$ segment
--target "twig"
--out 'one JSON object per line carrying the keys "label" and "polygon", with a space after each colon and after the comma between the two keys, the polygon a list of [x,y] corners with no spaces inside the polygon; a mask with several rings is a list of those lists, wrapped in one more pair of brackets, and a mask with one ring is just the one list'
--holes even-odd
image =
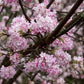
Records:
{"label": "twig", "polygon": [[74,40],[78,41],[78,42],[82,41],[83,43],[83,40],[80,40],[72,36],[70,36],[67,32],[66,35],[67,35],[73,39]]}
{"label": "twig", "polygon": [[32,82],[36,76],[40,71],[37,71],[33,76],[31,79]]}
{"label": "twig", "polygon": [[29,18],[26,14],[22,4],[22,2],[23,1],[19,0],[19,3],[23,13],[25,17],[29,22],[30,23],[31,22]]}
{"label": "twig", "polygon": [[29,75],[22,69],[21,68],[18,64],[17,67],[17,68],[22,71],[25,75],[31,79],[31,76]]}
{"label": "twig", "polygon": [[84,18],[82,17],[81,16],[81,15],[83,12],[80,14],[70,22],[65,26],[63,31],[59,33],[56,37],[57,38],[64,34],[65,34],[71,29]]}
{"label": "twig", "polygon": [[6,21],[5,25],[6,27],[12,17],[13,15],[13,13],[11,13],[8,20]]}
{"label": "twig", "polygon": [[2,10],[6,7],[2,7],[1,12],[0,10],[0,14],[4,11]]}
{"label": "twig", "polygon": [[47,5],[47,9],[50,7],[55,0],[50,0],[49,4]]}

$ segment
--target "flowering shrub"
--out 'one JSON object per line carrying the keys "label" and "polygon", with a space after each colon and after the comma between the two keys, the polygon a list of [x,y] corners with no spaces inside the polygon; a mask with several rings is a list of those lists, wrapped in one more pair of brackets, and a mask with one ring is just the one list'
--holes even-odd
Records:
{"label": "flowering shrub", "polygon": [[[78,84],[82,83],[79,81],[84,81],[84,59],[83,57],[84,53],[83,49],[84,45],[84,37],[81,36],[84,34],[84,25],[83,27],[84,21],[84,11],[82,11],[84,7],[82,6],[84,5],[83,0],[77,0],[77,3],[72,0],[0,0],[0,16],[2,16],[1,20],[0,21],[0,84],[13,84],[13,81],[17,83],[18,79],[19,76],[27,78],[26,81],[27,83],[32,84],[33,81],[36,84],[38,84],[37,81],[40,84],[70,84],[74,83],[74,84],[78,81],[80,83],[77,83]],[[24,80],[22,77],[21,83],[25,84]],[[83,48],[78,49],[77,46],[81,47]]]}

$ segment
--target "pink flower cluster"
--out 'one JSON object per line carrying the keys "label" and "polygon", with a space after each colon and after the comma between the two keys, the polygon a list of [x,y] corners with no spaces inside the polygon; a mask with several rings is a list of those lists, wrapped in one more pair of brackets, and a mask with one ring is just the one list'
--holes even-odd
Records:
{"label": "pink flower cluster", "polygon": [[51,46],[55,46],[60,48],[64,50],[71,50],[73,47],[73,43],[72,39],[68,36],[66,35],[62,35],[61,37],[57,39],[51,44],[49,45]]}
{"label": "pink flower cluster", "polygon": [[20,31],[24,32],[25,34],[28,30],[29,28],[30,30],[29,24],[28,20],[27,22],[24,16],[20,17],[18,17],[14,18],[11,24],[11,26],[8,31],[9,34],[11,35],[15,34],[13,35],[20,35]]}
{"label": "pink flower cluster", "polygon": [[[72,66],[74,66],[70,69],[72,69],[71,72],[71,73],[74,78],[78,78],[82,77],[84,69],[84,64],[83,57],[79,56],[78,57],[76,56],[73,57],[73,62]],[[80,74],[80,75],[79,76],[79,74]]]}
{"label": "pink flower cluster", "polygon": [[1,78],[8,79],[13,78],[13,76],[14,76],[16,72],[14,68],[11,66],[6,67],[2,66],[0,70],[0,74]]}
{"label": "pink flower cluster", "polygon": [[54,11],[51,12],[51,10],[46,8],[46,7],[48,3],[48,1],[46,0],[44,0],[44,3],[38,4],[33,7],[34,11],[35,11],[34,14],[35,17],[33,21],[33,18],[31,22],[32,34],[42,33],[40,34],[44,35],[46,33],[44,32],[49,32],[49,33],[54,30],[58,23],[56,16],[56,12]]}
{"label": "pink flower cluster", "polygon": [[9,47],[13,48],[14,51],[18,51],[27,49],[29,45],[27,44],[27,40],[25,38],[14,35],[11,35],[10,39],[9,40],[9,44],[8,42],[9,46]]}
{"label": "pink flower cluster", "polygon": [[35,72],[40,70],[40,71],[48,73],[50,77],[56,78],[57,77],[62,73],[62,69],[59,68],[59,65],[57,65],[57,61],[55,57],[52,56],[54,55],[50,55],[42,52],[40,55],[40,58],[36,58],[34,61],[26,63],[24,66],[25,66],[25,70],[27,73],[31,72]]}
{"label": "pink flower cluster", "polygon": [[10,36],[9,43],[8,41],[9,47],[11,47],[15,50],[13,51],[18,51],[27,49],[29,45],[27,43],[27,39],[26,39],[23,37],[21,37],[22,34],[27,32],[29,28],[29,24],[25,19],[24,17],[18,17],[14,18],[11,24],[11,26],[8,31],[8,32]]}
{"label": "pink flower cluster", "polygon": [[63,66],[69,64],[69,63],[71,60],[71,55],[69,53],[62,51],[64,50],[59,49],[57,50],[55,50],[55,55],[57,59],[58,64],[63,65]]}
{"label": "pink flower cluster", "polygon": [[17,53],[13,54],[15,55],[10,56],[10,60],[12,64],[16,65],[20,62],[21,56]]}
{"label": "pink flower cluster", "polygon": [[34,34],[35,34],[39,33],[43,35],[47,32],[49,32],[49,33],[54,30],[56,26],[58,23],[57,24],[57,19],[53,18],[49,16],[44,17],[39,14],[35,19],[36,19],[36,23],[33,19],[31,22],[30,28],[32,28],[32,29],[31,33]]}

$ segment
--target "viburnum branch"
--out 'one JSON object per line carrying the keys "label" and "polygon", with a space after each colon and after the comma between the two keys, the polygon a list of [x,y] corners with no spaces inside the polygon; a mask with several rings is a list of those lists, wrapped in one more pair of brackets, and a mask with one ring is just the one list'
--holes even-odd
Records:
{"label": "viburnum branch", "polygon": [[[65,17],[59,24],[56,28],[46,39],[45,43],[48,44],[52,43],[56,38],[56,35],[60,32],[63,27],[73,14],[75,11],[80,5],[83,1],[84,0],[77,0],[77,1],[74,5],[69,12]],[[51,39],[51,40],[50,41],[50,39]]]}

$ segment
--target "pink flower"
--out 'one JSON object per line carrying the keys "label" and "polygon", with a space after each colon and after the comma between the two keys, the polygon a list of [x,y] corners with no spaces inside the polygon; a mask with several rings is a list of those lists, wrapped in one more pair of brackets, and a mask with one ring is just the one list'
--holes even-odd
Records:
{"label": "pink flower", "polygon": [[27,49],[28,47],[27,40],[25,38],[17,36],[18,35],[12,35],[10,36],[9,47],[10,47],[14,49],[14,51],[18,51]]}

